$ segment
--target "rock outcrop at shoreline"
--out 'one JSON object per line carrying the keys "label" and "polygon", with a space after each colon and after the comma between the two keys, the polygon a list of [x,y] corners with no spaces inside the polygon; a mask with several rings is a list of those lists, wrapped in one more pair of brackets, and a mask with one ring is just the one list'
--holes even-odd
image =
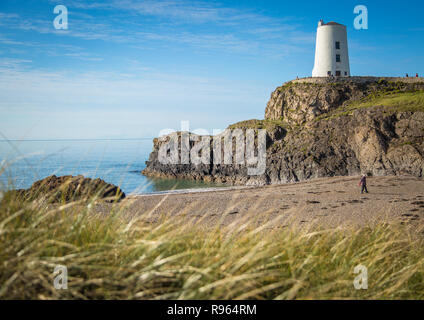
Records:
{"label": "rock outcrop at shoreline", "polygon": [[51,203],[66,202],[93,199],[91,198],[103,199],[111,201],[118,201],[125,198],[125,194],[117,186],[107,183],[99,178],[95,179],[87,178],[81,175],[77,176],[59,176],[53,175],[36,182],[28,189],[24,189],[14,190],[9,192],[23,201],[28,200],[43,199]]}
{"label": "rock outcrop at shoreline", "polygon": [[[228,129],[267,129],[267,156],[265,173],[258,176],[248,176],[246,165],[201,164],[164,164],[159,161],[158,152],[164,140],[154,139],[154,147],[143,174],[150,176],[191,179],[238,185],[260,185],[293,182],[322,177],[357,175],[364,173],[371,175],[411,175],[422,178],[424,174],[424,79],[355,77],[338,79],[324,78],[311,78],[291,81],[276,89],[272,94],[265,111],[265,120],[250,120],[231,125]],[[211,147],[211,159],[213,159],[213,148]]]}

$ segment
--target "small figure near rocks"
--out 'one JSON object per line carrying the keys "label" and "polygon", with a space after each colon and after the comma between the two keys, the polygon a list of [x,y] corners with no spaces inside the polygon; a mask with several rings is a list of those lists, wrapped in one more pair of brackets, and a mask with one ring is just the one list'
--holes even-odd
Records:
{"label": "small figure near rocks", "polygon": [[361,186],[361,194],[366,193],[368,193],[367,187],[367,183],[366,176],[365,174],[363,175],[362,176],[358,185]]}
{"label": "small figure near rocks", "polygon": [[407,79],[409,76],[407,72],[406,77]]}
{"label": "small figure near rocks", "polygon": [[417,72],[416,74],[416,78],[420,77],[419,76]]}

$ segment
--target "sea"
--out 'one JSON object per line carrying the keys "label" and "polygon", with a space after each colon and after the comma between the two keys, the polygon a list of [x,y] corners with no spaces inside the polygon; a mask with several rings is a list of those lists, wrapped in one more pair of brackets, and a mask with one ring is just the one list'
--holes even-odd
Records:
{"label": "sea", "polygon": [[168,179],[148,178],[141,173],[146,166],[146,162],[153,147],[152,139],[134,139],[100,140],[27,140],[23,141],[11,140],[0,140],[0,190],[4,190],[28,188],[36,181],[52,175],[81,175],[91,178],[100,178],[109,183],[119,186],[128,195],[174,192],[185,190],[191,191],[201,189],[220,188],[225,186],[212,183],[207,183],[176,179]]}

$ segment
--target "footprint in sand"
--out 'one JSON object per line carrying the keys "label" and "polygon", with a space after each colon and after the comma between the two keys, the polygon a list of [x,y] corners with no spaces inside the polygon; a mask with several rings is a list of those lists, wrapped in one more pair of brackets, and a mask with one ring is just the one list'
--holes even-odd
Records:
{"label": "footprint in sand", "polygon": [[424,206],[424,201],[415,201],[413,202],[410,203],[414,205]]}
{"label": "footprint in sand", "polygon": [[363,201],[359,200],[354,199],[356,200],[352,200],[346,201],[351,204],[363,203]]}
{"label": "footprint in sand", "polygon": [[307,200],[306,203],[309,204],[319,204],[320,202],[319,201]]}
{"label": "footprint in sand", "polygon": [[406,220],[410,221],[414,221],[419,220],[419,217],[420,216],[409,213],[404,213],[406,214],[402,214],[402,218],[403,216]]}

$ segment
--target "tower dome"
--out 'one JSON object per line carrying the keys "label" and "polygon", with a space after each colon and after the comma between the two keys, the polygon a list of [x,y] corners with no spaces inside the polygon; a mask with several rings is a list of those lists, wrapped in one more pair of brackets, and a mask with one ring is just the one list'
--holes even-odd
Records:
{"label": "tower dome", "polygon": [[344,25],[334,22],[325,23],[321,19],[318,24],[316,42],[315,63],[312,75],[314,77],[325,77],[329,76],[346,77],[350,77],[350,69],[348,49],[347,31]]}

